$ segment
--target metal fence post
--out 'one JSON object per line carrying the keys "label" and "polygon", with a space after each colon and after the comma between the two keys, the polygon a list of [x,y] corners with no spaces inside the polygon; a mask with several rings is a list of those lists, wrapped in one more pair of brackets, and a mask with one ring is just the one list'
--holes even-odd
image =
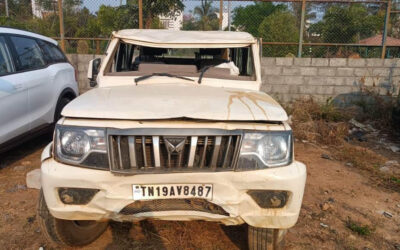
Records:
{"label": "metal fence post", "polygon": [[5,0],[5,7],[6,17],[9,17],[9,13],[8,0]]}
{"label": "metal fence post", "polygon": [[231,31],[231,20],[232,22],[231,17],[231,0],[228,0],[228,30]]}
{"label": "metal fence post", "polygon": [[138,1],[139,15],[139,29],[143,29],[143,4],[142,0],[140,0]]}
{"label": "metal fence post", "polygon": [[382,51],[381,58],[384,59],[386,54],[386,46],[387,34],[387,30],[389,25],[391,9],[391,0],[388,0],[387,3],[387,7],[385,17],[384,29],[382,37]]}
{"label": "metal fence post", "polygon": [[219,15],[219,29],[222,30],[223,26],[222,28],[223,24],[223,0],[220,0],[220,4]]}
{"label": "metal fence post", "polygon": [[100,53],[100,40],[96,40],[96,54],[99,55]]}
{"label": "metal fence post", "polygon": [[60,31],[60,35],[61,49],[65,52],[66,52],[65,47],[64,23],[63,17],[62,0],[58,0],[58,9],[59,15]]}
{"label": "metal fence post", "polygon": [[305,21],[306,4],[306,0],[302,0],[301,18],[300,29],[299,39],[298,52],[298,57],[302,57],[302,52],[303,40],[303,36]]}

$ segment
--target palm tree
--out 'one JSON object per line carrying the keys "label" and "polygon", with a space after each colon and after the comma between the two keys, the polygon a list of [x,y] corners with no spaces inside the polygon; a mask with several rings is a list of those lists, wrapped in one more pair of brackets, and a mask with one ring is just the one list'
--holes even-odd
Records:
{"label": "palm tree", "polygon": [[199,20],[198,22],[200,30],[217,30],[219,25],[218,19],[217,15],[218,9],[212,6],[212,1],[205,0],[201,0],[201,5],[194,8],[194,15],[198,16]]}

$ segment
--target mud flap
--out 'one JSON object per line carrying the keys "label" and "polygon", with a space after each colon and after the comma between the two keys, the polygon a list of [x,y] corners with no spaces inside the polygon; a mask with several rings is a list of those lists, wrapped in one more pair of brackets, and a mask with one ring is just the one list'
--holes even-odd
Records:
{"label": "mud flap", "polygon": [[41,188],[41,180],[40,182],[41,171],[40,169],[36,169],[27,173],[26,180],[26,184],[28,188],[39,189]]}

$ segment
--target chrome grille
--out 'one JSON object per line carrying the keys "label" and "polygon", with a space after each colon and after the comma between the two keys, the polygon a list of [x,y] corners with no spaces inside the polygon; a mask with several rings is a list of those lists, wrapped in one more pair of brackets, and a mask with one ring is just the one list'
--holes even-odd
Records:
{"label": "chrome grille", "polygon": [[220,130],[180,130],[174,129],[160,130],[165,135],[161,135],[150,129],[140,129],[136,130],[113,130],[108,132],[108,140],[110,155],[110,161],[111,171],[123,173],[130,173],[151,172],[158,171],[162,172],[197,171],[226,171],[233,170],[238,156],[240,144],[241,136],[240,132]]}

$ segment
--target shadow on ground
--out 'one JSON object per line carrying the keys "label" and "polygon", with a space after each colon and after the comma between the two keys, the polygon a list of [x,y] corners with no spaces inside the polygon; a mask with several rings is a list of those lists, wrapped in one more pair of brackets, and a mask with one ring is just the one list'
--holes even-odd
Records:
{"label": "shadow on ground", "polygon": [[0,153],[0,169],[1,169],[14,163],[30,155],[38,150],[42,149],[45,146],[52,140],[52,135],[51,131],[41,135],[35,138],[30,139],[15,147],[9,150],[2,153]]}
{"label": "shadow on ground", "polygon": [[105,249],[166,249],[159,235],[152,222],[144,220],[139,223],[142,233],[143,239],[138,240],[136,235],[131,235],[131,230],[137,225],[131,222],[120,222],[110,221],[110,227],[112,234],[112,242],[105,247]]}
{"label": "shadow on ground", "polygon": [[[198,221],[182,222],[174,222],[151,220],[145,220],[133,223],[129,222],[118,222],[110,221],[111,241],[104,249],[196,249],[223,249],[229,245],[231,249],[247,249],[247,225],[235,226],[225,226],[214,223]],[[213,238],[220,233],[220,237]]]}

